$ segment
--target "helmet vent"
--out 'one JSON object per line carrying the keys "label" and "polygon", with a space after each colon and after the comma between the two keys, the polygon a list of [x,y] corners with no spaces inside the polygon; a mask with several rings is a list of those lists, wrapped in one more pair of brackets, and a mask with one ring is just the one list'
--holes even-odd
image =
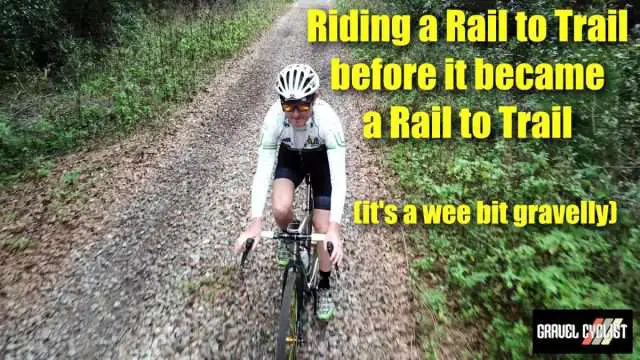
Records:
{"label": "helmet vent", "polygon": [[308,64],[290,64],[280,71],[275,88],[279,95],[284,98],[291,99],[301,99],[314,94],[319,89],[319,78],[317,73]]}

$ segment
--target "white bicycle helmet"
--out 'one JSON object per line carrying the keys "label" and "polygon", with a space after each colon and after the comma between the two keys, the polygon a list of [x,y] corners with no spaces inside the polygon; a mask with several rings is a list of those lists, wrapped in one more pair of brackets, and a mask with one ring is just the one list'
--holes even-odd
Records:
{"label": "white bicycle helmet", "polygon": [[319,77],[315,71],[308,64],[290,64],[280,71],[275,87],[279,95],[285,100],[299,100],[315,93],[319,87]]}

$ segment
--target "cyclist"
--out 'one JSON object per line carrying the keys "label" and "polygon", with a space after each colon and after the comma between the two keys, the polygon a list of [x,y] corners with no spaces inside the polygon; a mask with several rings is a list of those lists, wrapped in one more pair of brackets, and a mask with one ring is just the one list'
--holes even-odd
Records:
{"label": "cyclist", "polygon": [[[319,76],[308,64],[291,64],[282,69],[278,75],[275,88],[280,98],[269,109],[264,119],[258,153],[258,163],[251,190],[251,218],[246,229],[235,242],[234,250],[240,253],[247,238],[254,238],[254,248],[258,245],[263,221],[263,212],[274,161],[277,160],[272,190],[272,210],[277,224],[283,232],[294,220],[293,211],[294,190],[304,178],[305,171],[310,172],[314,201],[313,225],[316,233],[325,233],[326,241],[318,249],[320,260],[320,276],[318,296],[318,319],[331,320],[336,310],[331,295],[329,278],[332,265],[339,265],[343,257],[343,248],[340,236],[340,225],[345,201],[346,189],[345,158],[346,146],[339,117],[329,104],[318,98]],[[277,247],[277,259],[280,266],[287,266],[289,253],[281,241]],[[330,257],[327,250],[327,242],[333,243],[333,250]]]}

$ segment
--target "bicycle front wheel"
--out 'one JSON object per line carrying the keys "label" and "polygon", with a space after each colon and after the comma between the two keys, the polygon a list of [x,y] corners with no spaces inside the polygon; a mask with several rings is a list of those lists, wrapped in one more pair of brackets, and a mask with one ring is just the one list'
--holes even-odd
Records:
{"label": "bicycle front wheel", "polygon": [[292,359],[296,359],[296,355],[298,342],[298,306],[302,306],[299,296],[299,292],[297,286],[299,274],[292,269],[290,269],[287,275],[286,283],[283,291],[280,310],[279,327],[277,340],[276,355],[276,360]]}

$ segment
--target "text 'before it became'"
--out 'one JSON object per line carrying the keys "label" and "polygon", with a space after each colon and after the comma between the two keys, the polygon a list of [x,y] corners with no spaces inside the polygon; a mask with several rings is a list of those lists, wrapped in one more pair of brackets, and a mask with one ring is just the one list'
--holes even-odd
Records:
{"label": "text 'before it became'", "polygon": [[330,60],[331,77],[330,81],[331,91],[345,91],[351,89],[362,91],[372,90],[377,91],[413,90],[430,91],[436,87],[438,81],[443,81],[443,90],[468,90],[467,81],[469,73],[473,73],[472,88],[477,91],[489,91],[495,89],[502,91],[518,90],[523,91],[535,90],[540,91],[597,91],[604,88],[606,80],[605,68],[602,64],[594,63],[585,64],[575,63],[541,63],[534,65],[527,63],[520,63],[516,65],[505,63],[492,64],[481,58],[475,58],[472,64],[468,64],[462,60],[451,58],[444,58],[443,75],[438,77],[436,64],[428,63],[384,63],[381,58],[373,58],[370,64],[361,63],[351,64],[343,63],[337,56]]}
{"label": "text 'before it became'", "polygon": [[[352,9],[347,14],[339,15],[335,9],[327,10],[309,9],[307,13],[308,39],[309,43],[320,42],[376,42],[391,43],[396,46],[407,46],[411,41],[411,15],[400,15],[370,14],[367,9]],[[559,42],[628,42],[628,17],[627,10],[609,9],[605,15],[597,14],[587,15],[577,14],[571,9],[555,9],[554,14],[558,24],[557,34]],[[467,15],[463,10],[449,8],[444,16],[446,37],[446,42],[508,42],[509,14],[507,10],[490,9],[486,14]],[[517,40],[523,42],[541,42],[547,37],[547,20],[541,15],[528,15],[524,12],[516,12],[513,18],[516,22]],[[418,20],[419,28],[417,34],[419,42],[438,42],[438,19],[433,15],[423,15]]]}
{"label": "text 'before it became'", "polygon": [[510,206],[506,202],[494,201],[488,202],[476,201],[474,210],[469,204],[411,204],[399,205],[388,203],[383,200],[355,200],[353,207],[354,223],[358,225],[365,224],[377,224],[384,223],[388,225],[393,225],[399,222],[409,225],[421,224],[430,225],[452,225],[456,224],[465,225],[472,223],[483,225],[503,225],[512,224],[516,227],[521,228],[530,225],[560,225],[564,224],[575,225],[591,225],[599,227],[617,223],[618,215],[616,201],[611,200],[604,204],[591,200],[583,200],[575,204],[514,204]]}

